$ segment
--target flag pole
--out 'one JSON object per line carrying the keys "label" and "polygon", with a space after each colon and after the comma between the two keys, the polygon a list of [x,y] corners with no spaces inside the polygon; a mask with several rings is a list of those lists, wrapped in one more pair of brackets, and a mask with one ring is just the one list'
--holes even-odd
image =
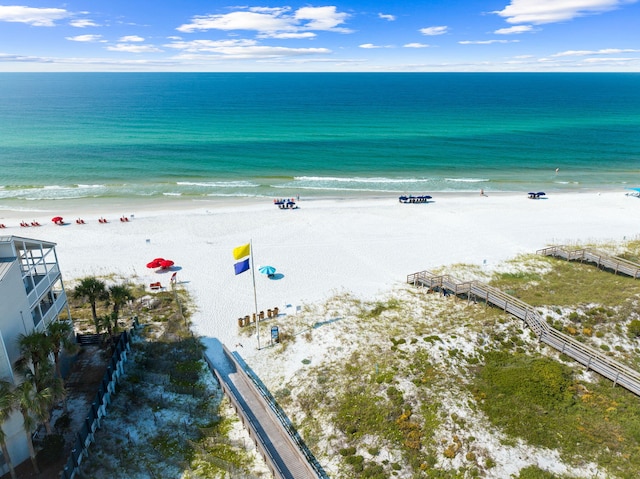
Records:
{"label": "flag pole", "polygon": [[256,285],[255,278],[254,255],[254,251],[252,243],[252,240],[250,240],[250,251],[252,276],[254,297],[255,315],[256,324],[257,342],[257,349],[260,350],[260,343],[259,322],[260,319],[258,313],[257,300]]}

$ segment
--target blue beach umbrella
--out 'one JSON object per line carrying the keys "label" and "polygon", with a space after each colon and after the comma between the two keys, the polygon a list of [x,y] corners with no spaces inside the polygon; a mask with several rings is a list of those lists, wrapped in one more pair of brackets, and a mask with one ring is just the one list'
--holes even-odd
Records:
{"label": "blue beach umbrella", "polygon": [[265,274],[269,276],[273,275],[276,271],[276,268],[275,268],[271,266],[263,266],[259,267],[259,272]]}

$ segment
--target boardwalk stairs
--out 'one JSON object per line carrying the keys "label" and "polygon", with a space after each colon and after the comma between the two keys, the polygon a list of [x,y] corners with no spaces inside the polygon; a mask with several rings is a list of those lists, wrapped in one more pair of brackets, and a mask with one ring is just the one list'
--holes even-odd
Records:
{"label": "boardwalk stairs", "polygon": [[613,386],[619,385],[640,396],[640,373],[614,360],[605,354],[578,341],[572,337],[562,333],[551,327],[534,308],[518,299],[480,281],[471,281],[463,282],[450,275],[437,275],[428,271],[421,271],[407,276],[407,283],[464,297],[483,300],[489,305],[495,306],[520,319],[532,330],[541,342],[552,347],[590,369],[613,381]]}
{"label": "boardwalk stairs", "polygon": [[608,255],[608,254],[594,249],[586,248],[571,250],[564,246],[554,246],[539,250],[538,249],[537,254],[556,257],[564,259],[568,261],[577,261],[595,264],[597,267],[611,271],[615,274],[623,274],[636,279],[640,278],[640,264],[615,256]]}

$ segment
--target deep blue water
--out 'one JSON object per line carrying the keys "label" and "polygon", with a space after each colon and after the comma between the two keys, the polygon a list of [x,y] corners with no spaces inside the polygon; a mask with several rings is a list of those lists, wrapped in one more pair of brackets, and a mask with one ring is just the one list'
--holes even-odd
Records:
{"label": "deep blue water", "polygon": [[0,73],[0,203],[23,199],[153,196],[306,196],[479,190],[494,191],[609,189],[640,185],[640,74],[602,73],[409,73],[194,73]]}

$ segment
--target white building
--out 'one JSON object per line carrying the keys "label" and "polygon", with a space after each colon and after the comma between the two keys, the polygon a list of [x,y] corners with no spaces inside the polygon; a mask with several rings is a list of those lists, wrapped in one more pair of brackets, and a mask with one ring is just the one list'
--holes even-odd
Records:
{"label": "white building", "polygon": [[[17,340],[20,334],[28,334],[35,330],[42,331],[61,315],[65,320],[71,317],[57,259],[54,243],[14,236],[0,236],[0,379],[16,384],[19,380],[15,375],[13,366],[20,356]],[[14,466],[29,458],[26,436],[22,426],[22,415],[17,412],[1,426],[5,432],[8,451]],[[0,452],[0,475],[9,471]]]}

